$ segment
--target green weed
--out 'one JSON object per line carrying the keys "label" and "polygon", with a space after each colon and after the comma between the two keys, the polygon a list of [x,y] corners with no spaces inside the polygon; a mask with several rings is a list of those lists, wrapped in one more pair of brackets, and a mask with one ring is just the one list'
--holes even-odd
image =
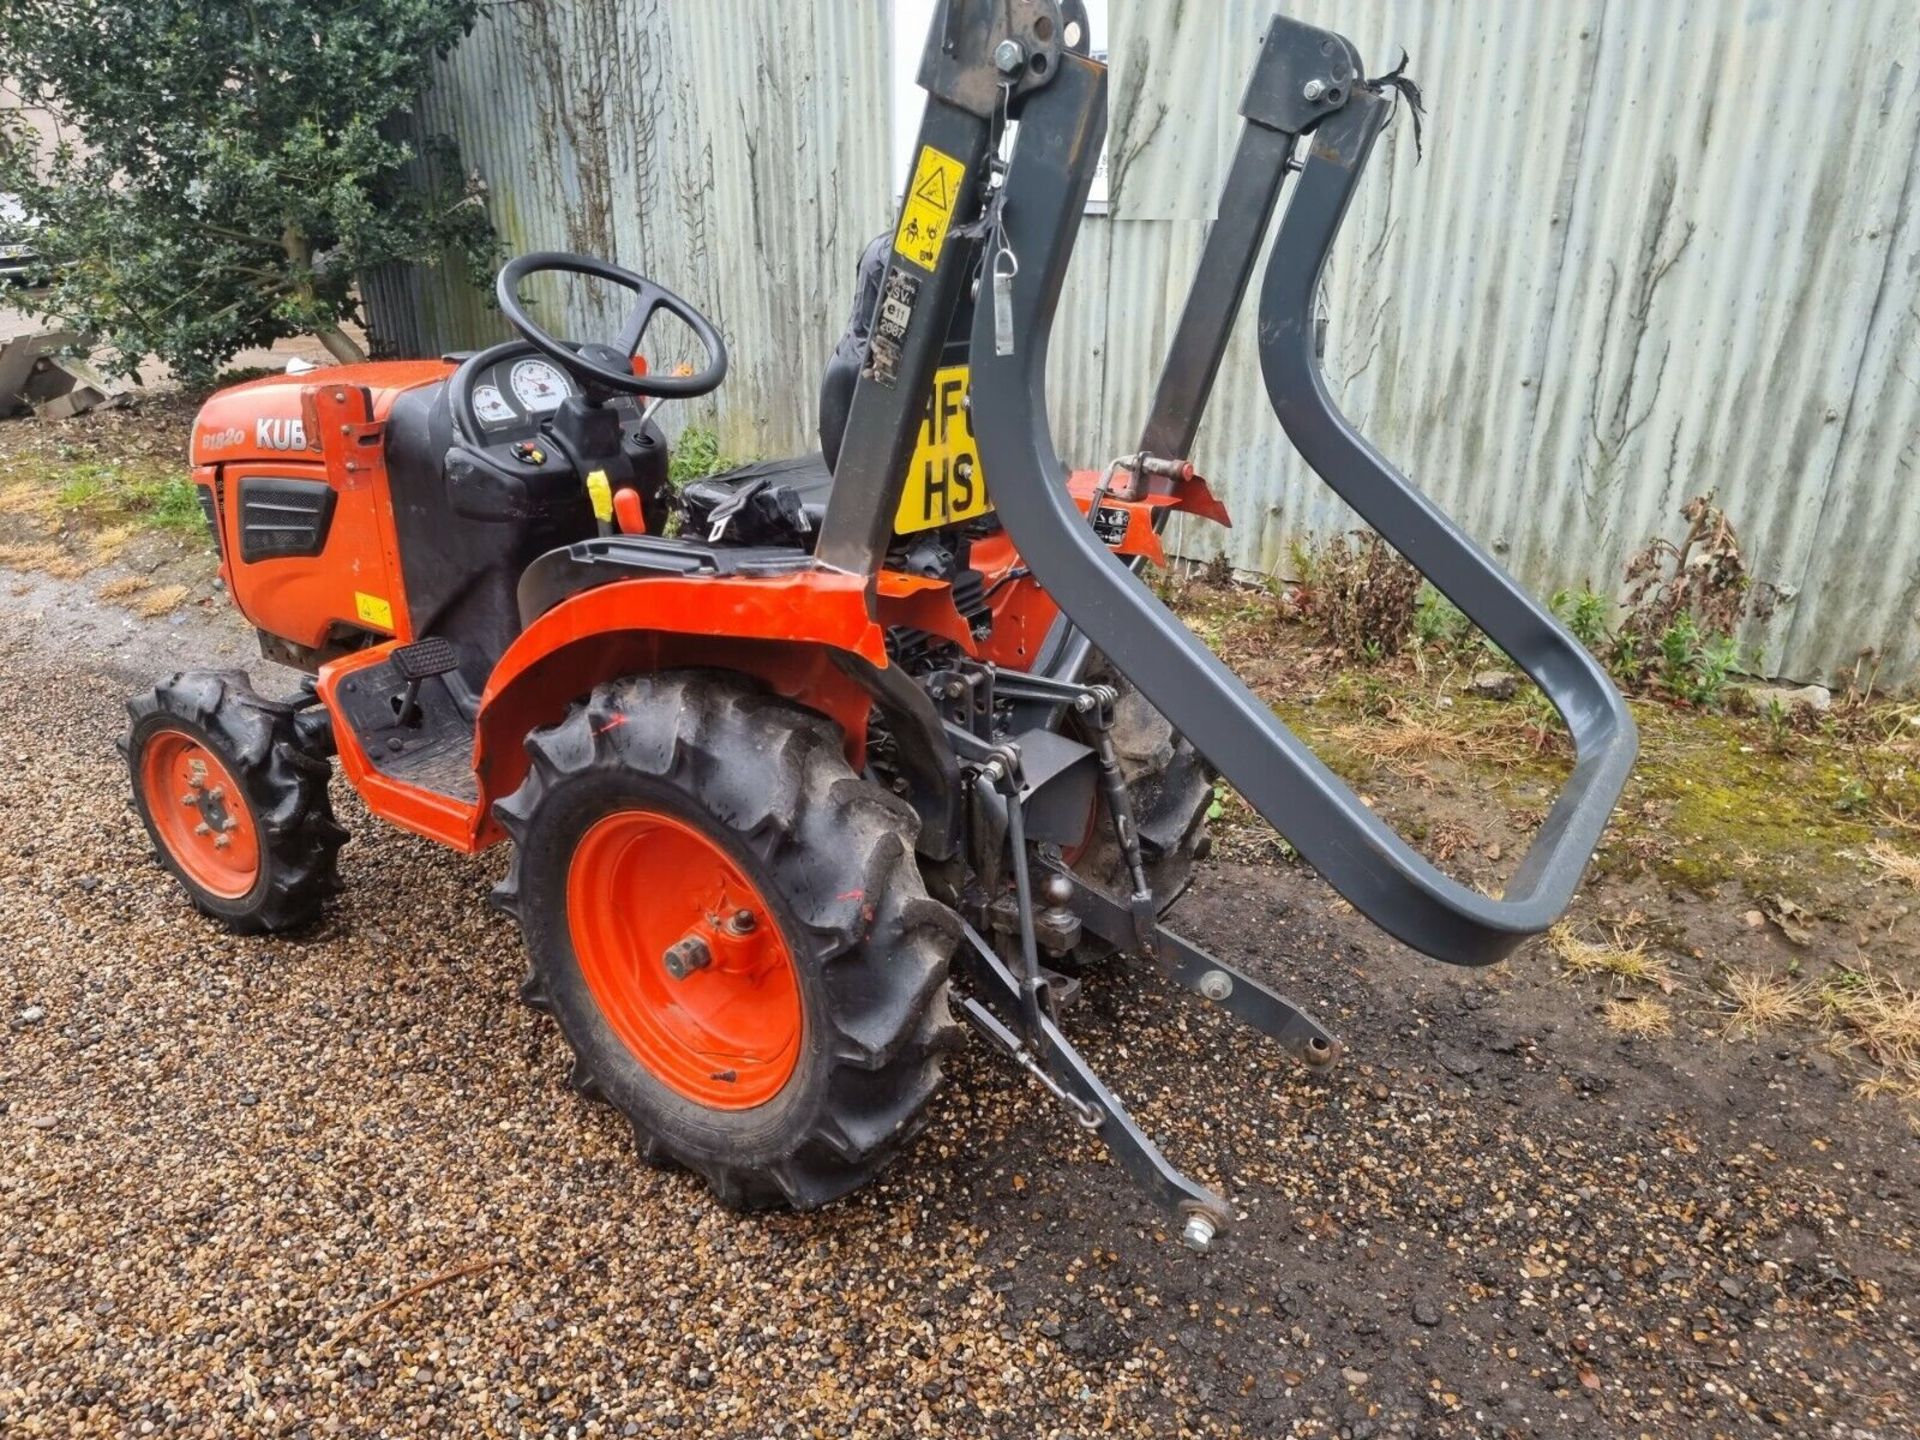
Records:
{"label": "green weed", "polygon": [[1553,613],[1583,645],[1596,654],[1600,654],[1609,639],[1607,621],[1610,607],[1608,599],[1584,585],[1579,591],[1561,590],[1552,595],[1550,606]]}
{"label": "green weed", "polygon": [[736,462],[722,454],[717,433],[705,427],[687,426],[673,445],[669,463],[669,483],[676,489],[691,481],[703,478],[733,468]]}

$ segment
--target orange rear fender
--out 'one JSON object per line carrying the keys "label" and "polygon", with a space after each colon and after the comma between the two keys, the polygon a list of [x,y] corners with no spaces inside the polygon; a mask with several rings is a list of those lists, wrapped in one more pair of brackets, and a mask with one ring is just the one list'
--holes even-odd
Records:
{"label": "orange rear fender", "polygon": [[752,675],[783,696],[825,715],[842,729],[850,764],[863,766],[871,695],[834,662],[834,652],[852,654],[881,669],[887,665],[883,630],[869,615],[864,582],[859,577],[823,570],[763,578],[663,576],[614,582],[575,594],[542,615],[523,631],[495,666],[478,710],[474,761],[481,797],[475,839],[481,846],[501,838],[489,814],[492,802],[516,790],[526,772],[525,738],[532,730],[556,723],[600,682],[671,668],[717,668]]}

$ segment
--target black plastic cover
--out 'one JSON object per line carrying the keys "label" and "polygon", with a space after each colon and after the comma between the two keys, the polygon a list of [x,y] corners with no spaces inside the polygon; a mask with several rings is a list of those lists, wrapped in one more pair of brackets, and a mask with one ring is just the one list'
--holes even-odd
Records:
{"label": "black plastic cover", "polygon": [[335,492],[326,482],[276,477],[247,477],[240,481],[240,554],[243,562],[250,563],[276,558],[317,556],[323,551],[336,501]]}

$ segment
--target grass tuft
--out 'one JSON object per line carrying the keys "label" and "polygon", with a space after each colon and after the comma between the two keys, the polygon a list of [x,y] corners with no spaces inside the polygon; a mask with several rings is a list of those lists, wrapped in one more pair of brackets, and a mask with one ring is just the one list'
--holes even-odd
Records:
{"label": "grass tuft", "polygon": [[1807,1017],[1812,991],[1810,986],[1760,972],[1735,970],[1726,976],[1726,995],[1733,1005],[1722,1032],[1729,1037],[1753,1038]]}
{"label": "grass tuft", "polygon": [[1568,922],[1562,921],[1548,933],[1548,942],[1569,975],[1579,976],[1606,975],[1636,983],[1665,986],[1669,980],[1666,962],[1658,956],[1648,955],[1644,941],[1626,945],[1616,935],[1611,943],[1595,943],[1582,939]]}
{"label": "grass tuft", "polygon": [[1615,1034],[1636,1038],[1656,1038],[1671,1035],[1673,1031],[1672,1013],[1664,1002],[1648,997],[1635,997],[1623,999],[1608,999],[1602,1013],[1603,1023]]}
{"label": "grass tuft", "polygon": [[1920,892],[1920,857],[1909,854],[1884,841],[1875,841],[1868,845],[1866,852],[1868,859],[1888,878]]}
{"label": "grass tuft", "polygon": [[1920,992],[1912,991],[1893,978],[1871,972],[1849,970],[1838,972],[1819,988],[1818,999],[1823,1018],[1836,1033],[1850,1041],[1892,1074],[1920,1083]]}
{"label": "grass tuft", "polygon": [[156,618],[170,613],[176,609],[187,599],[190,592],[186,586],[175,584],[151,589],[131,605],[135,612],[146,618]]}
{"label": "grass tuft", "polygon": [[55,496],[59,508],[99,522],[118,521],[170,533],[205,536],[205,526],[192,479],[180,472],[140,473],[112,463],[83,462],[70,467]]}
{"label": "grass tuft", "polygon": [[151,582],[142,576],[130,575],[110,580],[97,591],[99,598],[110,601],[123,599],[150,588]]}

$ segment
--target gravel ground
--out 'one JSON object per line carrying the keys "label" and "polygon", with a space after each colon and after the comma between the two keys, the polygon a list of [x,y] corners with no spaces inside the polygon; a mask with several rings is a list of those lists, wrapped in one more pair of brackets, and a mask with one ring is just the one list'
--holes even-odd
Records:
{"label": "gravel ground", "polygon": [[1912,1435],[1920,1410],[1913,1139],[1850,1096],[1822,1056],[1703,1039],[1615,1040],[1565,985],[1530,969],[1447,973],[1390,945],[1299,873],[1216,865],[1181,906],[1180,925],[1222,954],[1274,975],[1344,1034],[1350,1060],[1323,1083],[1141,974],[1092,984],[1070,1027],[1175,1158],[1232,1195],[1243,1219],[1210,1258],[1184,1253],[1111,1164],[1035,1089],[974,1049],[961,1059],[923,1142],[876,1187],[821,1215],[740,1220],[684,1176],[639,1168],[615,1116],[573,1096],[551,1024],[517,1005],[518,937],[482,903],[501,857],[468,861],[370,821],[340,786],[348,896],[311,935],[239,941],[191,913],[148,856],[112,746],[125,694],[156,671],[242,652],[245,634],[220,611],[146,629],[97,621],[78,586],[0,579],[0,889],[0,1433],[28,1435],[1343,1435]]}

